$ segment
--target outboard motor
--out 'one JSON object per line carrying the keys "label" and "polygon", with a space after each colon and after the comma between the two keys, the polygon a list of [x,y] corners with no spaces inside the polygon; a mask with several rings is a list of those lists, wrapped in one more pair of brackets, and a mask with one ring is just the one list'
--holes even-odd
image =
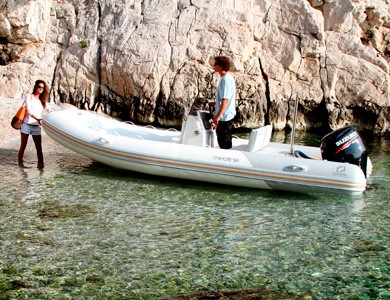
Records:
{"label": "outboard motor", "polygon": [[328,134],[322,138],[320,147],[321,151],[322,159],[330,161],[340,162],[344,162],[357,165],[362,169],[367,178],[367,163],[368,153],[364,144],[360,136],[355,127],[351,125],[336,130]]}

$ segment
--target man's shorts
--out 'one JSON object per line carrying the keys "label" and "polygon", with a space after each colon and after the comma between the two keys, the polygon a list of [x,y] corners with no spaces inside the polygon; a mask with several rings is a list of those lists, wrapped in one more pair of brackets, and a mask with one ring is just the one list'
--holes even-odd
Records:
{"label": "man's shorts", "polygon": [[41,126],[39,125],[31,125],[24,123],[22,123],[21,130],[22,133],[30,135],[41,135]]}

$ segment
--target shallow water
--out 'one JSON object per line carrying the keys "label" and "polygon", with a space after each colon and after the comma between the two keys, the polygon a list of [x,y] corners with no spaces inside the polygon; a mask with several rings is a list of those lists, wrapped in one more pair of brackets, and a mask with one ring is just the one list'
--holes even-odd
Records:
{"label": "shallow water", "polygon": [[[26,153],[27,168],[21,170],[16,164],[18,142],[0,145],[1,162],[0,205],[0,299],[148,299],[200,290],[231,290],[257,287],[320,299],[390,299],[389,237],[390,179],[389,141],[370,142],[369,147],[375,171],[370,180],[370,188],[358,197],[318,194],[301,194],[218,186],[207,187],[201,183],[160,178],[117,170],[91,161],[62,147],[44,136],[45,170],[40,172],[36,167],[35,151],[31,139]],[[295,140],[318,146],[319,137],[306,135]],[[285,136],[277,136],[275,140],[283,140]]]}

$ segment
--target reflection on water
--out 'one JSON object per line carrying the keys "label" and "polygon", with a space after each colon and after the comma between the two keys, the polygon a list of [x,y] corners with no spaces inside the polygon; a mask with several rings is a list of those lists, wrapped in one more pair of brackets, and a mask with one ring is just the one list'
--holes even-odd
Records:
{"label": "reflection on water", "polygon": [[[299,194],[221,186],[207,187],[201,183],[160,178],[117,170],[95,163],[56,144],[45,136],[44,145],[46,163],[44,171],[37,170],[34,148],[26,151],[27,169],[21,169],[16,166],[17,144],[6,145],[1,148],[0,245],[0,299],[38,298],[43,299],[111,299],[145,299],[200,290],[242,289],[254,287],[264,287],[271,290],[310,296],[317,299],[389,299],[389,238],[390,178],[388,142],[378,142],[369,146],[374,167],[370,190],[357,197]],[[319,138],[307,136],[297,137],[307,143],[319,144]]]}

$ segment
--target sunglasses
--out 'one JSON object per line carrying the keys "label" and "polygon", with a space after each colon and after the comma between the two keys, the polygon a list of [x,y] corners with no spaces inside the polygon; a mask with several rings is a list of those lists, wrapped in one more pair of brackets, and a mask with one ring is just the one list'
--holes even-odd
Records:
{"label": "sunglasses", "polygon": [[43,86],[39,85],[37,88],[43,88],[44,90],[45,86]]}

